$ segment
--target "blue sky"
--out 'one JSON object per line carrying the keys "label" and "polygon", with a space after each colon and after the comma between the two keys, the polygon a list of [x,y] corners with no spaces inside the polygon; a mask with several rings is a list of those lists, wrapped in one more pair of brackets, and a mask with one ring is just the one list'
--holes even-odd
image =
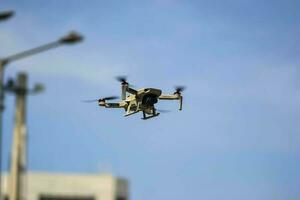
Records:
{"label": "blue sky", "polygon": [[[300,86],[299,75],[300,27],[299,1],[267,0],[190,1],[170,0],[134,1],[75,1],[1,0],[1,10],[16,9],[16,17],[0,24],[0,56],[4,56],[54,40],[72,30],[82,33],[86,38],[82,44],[57,49],[9,65],[5,77],[14,77],[18,71],[29,72],[31,85],[36,82],[45,83],[47,90],[42,94],[28,98],[29,170],[89,173],[108,171],[128,178],[131,184],[131,200],[193,199],[224,200],[295,200],[300,198],[299,184],[300,150]],[[130,82],[138,87],[160,87],[165,92],[173,92],[173,85],[186,85],[184,110],[179,113],[177,102],[160,102],[158,108],[174,110],[152,120],[142,121],[139,115],[124,119],[122,110],[104,110],[93,104],[82,104],[80,100],[120,94],[120,87],[113,77],[122,74],[128,75]],[[5,152],[4,163],[7,170],[13,123],[13,97],[7,95],[5,117]]]}

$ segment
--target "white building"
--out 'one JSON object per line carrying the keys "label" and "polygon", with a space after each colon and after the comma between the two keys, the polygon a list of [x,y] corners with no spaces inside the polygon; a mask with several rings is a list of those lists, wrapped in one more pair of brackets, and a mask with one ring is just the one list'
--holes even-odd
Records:
{"label": "white building", "polygon": [[[110,174],[76,174],[54,173],[32,172],[28,172],[24,178],[25,184],[23,188],[24,199],[27,200],[129,200],[129,190],[128,181],[122,178],[115,177]],[[2,190],[5,197],[7,198],[8,190],[8,180],[6,175],[3,175],[3,181]]]}

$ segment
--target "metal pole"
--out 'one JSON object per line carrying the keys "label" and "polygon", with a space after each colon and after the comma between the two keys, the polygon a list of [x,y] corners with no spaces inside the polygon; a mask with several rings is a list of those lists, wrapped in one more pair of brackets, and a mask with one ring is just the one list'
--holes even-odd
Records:
{"label": "metal pole", "polygon": [[0,61],[0,200],[2,200],[2,186],[3,188],[2,179],[2,162],[3,158],[2,155],[3,137],[3,119],[4,103],[4,86],[3,82],[4,74],[4,66],[3,62]]}
{"label": "metal pole", "polygon": [[61,45],[62,44],[58,41],[55,41],[35,48],[25,51],[10,56],[2,59],[3,61],[7,63],[13,61],[14,61],[28,57],[35,54],[41,53],[50,49],[56,48],[57,47]]}

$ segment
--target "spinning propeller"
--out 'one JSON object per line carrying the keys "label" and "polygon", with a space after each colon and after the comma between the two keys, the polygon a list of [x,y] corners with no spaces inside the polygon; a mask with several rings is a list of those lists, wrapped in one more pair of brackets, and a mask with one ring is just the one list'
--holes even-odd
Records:
{"label": "spinning propeller", "polygon": [[97,100],[100,101],[113,100],[120,98],[116,96],[109,96],[111,97],[107,97]]}
{"label": "spinning propeller", "polygon": [[83,102],[88,103],[96,102],[100,102],[108,100],[114,100],[120,98],[116,96],[111,96],[109,97],[102,98],[98,99],[88,100],[83,100]]}
{"label": "spinning propeller", "polygon": [[121,99],[124,100],[126,99],[126,92],[134,93],[137,92],[133,89],[132,88],[136,86],[133,85],[128,83],[127,81],[127,77],[125,76],[117,76],[116,79],[117,80],[121,83],[121,90],[122,92]]}
{"label": "spinning propeller", "polygon": [[127,76],[118,76],[114,78],[121,83],[123,85],[128,85],[128,86],[133,88],[137,86],[130,84],[129,85],[129,81],[128,83],[127,79],[128,81]]}
{"label": "spinning propeller", "polygon": [[181,92],[183,92],[184,91],[186,87],[184,86],[177,86],[176,85],[174,94],[179,94],[180,96]]}
{"label": "spinning propeller", "polygon": [[125,76],[117,76],[116,79],[117,80],[120,82],[122,83],[120,84],[128,84],[127,79],[127,77]]}

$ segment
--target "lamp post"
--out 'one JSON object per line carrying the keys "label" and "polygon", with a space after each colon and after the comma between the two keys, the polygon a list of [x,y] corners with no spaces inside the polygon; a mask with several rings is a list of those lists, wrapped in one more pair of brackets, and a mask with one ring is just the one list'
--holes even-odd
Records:
{"label": "lamp post", "polygon": [[14,15],[14,11],[10,11],[12,10],[8,11],[4,11],[0,12],[0,21],[5,20],[6,20]]}
{"label": "lamp post", "polygon": [[11,200],[19,200],[26,199],[24,195],[24,172],[26,171],[27,159],[27,154],[26,156],[27,148],[26,113],[26,100],[28,95],[33,94],[38,94],[44,90],[43,84],[36,84],[32,89],[27,87],[27,74],[23,73],[18,74],[16,84],[14,80],[10,79],[3,89],[8,92],[13,93],[16,97],[15,122],[14,128],[11,154],[11,158],[9,178],[9,184],[8,198]]}
{"label": "lamp post", "polygon": [[19,53],[0,59],[0,200],[2,199],[2,191],[1,193],[2,181],[1,177],[2,169],[2,148],[3,141],[2,137],[3,123],[4,99],[4,71],[8,64],[14,61],[28,57],[48,50],[58,47],[62,45],[69,45],[77,43],[83,40],[83,36],[75,32],[70,32],[68,35],[64,36],[53,42],[48,43]]}

